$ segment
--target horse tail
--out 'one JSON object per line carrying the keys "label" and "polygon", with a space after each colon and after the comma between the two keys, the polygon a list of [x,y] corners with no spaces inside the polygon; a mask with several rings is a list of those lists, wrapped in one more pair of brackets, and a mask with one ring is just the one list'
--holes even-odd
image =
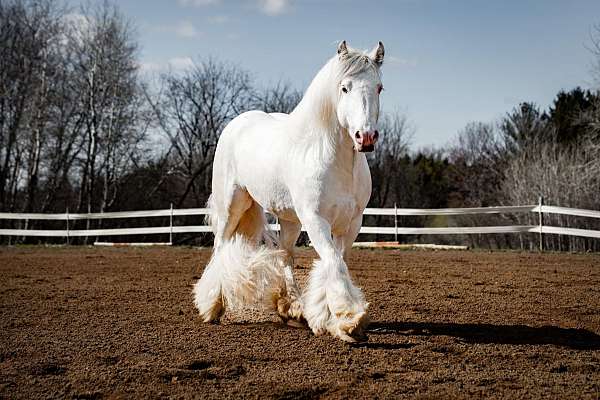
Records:
{"label": "horse tail", "polygon": [[216,210],[214,204],[214,198],[212,192],[208,199],[206,204],[207,212],[205,215],[204,220],[205,225],[210,226],[213,233],[214,235],[216,232],[217,221],[217,217]]}
{"label": "horse tail", "polygon": [[195,304],[205,322],[218,320],[224,312],[226,307],[235,309],[247,305],[258,305],[265,308],[276,309],[285,308],[286,287],[283,270],[284,258],[283,252],[263,245],[257,246],[246,237],[236,233],[231,239],[226,241],[216,249],[200,280],[196,284],[193,291]]}
{"label": "horse tail", "polygon": [[[240,234],[250,236],[256,238],[256,230],[259,231],[258,238],[262,240],[268,247],[273,248],[279,245],[279,238],[276,232],[271,229],[266,217],[266,215],[263,210],[258,207],[259,210],[255,210],[254,217],[260,226],[252,228],[255,232],[239,232]],[[211,227],[211,231],[215,234],[218,221],[218,215],[215,207],[213,194],[211,194],[206,202],[206,206],[207,211],[204,217],[204,224]]]}

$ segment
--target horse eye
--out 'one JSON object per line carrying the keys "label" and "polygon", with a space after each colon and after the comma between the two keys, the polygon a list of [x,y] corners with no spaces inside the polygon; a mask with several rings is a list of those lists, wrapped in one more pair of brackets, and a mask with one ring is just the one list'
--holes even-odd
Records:
{"label": "horse eye", "polygon": [[346,87],[342,87],[342,92],[344,93],[348,93],[348,89]]}
{"label": "horse eye", "polygon": [[378,92],[379,95],[382,91],[383,89],[383,86],[378,86],[377,90]]}

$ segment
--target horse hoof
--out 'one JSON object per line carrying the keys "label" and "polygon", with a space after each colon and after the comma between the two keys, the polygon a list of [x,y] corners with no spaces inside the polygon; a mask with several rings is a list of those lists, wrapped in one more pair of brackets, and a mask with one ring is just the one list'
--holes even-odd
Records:
{"label": "horse hoof", "polygon": [[367,335],[363,333],[352,335],[346,334],[344,333],[339,336],[340,339],[345,342],[352,344],[358,344],[368,342],[368,337]]}
{"label": "horse hoof", "polygon": [[301,301],[297,300],[293,300],[290,304],[289,308],[287,311],[289,317],[296,320],[300,321],[304,320],[303,313],[303,305]]}
{"label": "horse hoof", "polygon": [[222,303],[219,302],[214,304],[208,309],[200,311],[200,317],[204,323],[217,324],[219,323],[221,318],[225,312],[225,308],[223,307]]}
{"label": "horse hoof", "polygon": [[305,328],[307,327],[306,323],[303,322],[295,319],[290,319],[286,321],[286,323],[287,325],[294,328]]}
{"label": "horse hoof", "polygon": [[360,343],[368,340],[365,330],[370,321],[367,312],[362,312],[349,319],[345,319],[337,321],[337,328],[332,333],[344,341],[350,343]]}

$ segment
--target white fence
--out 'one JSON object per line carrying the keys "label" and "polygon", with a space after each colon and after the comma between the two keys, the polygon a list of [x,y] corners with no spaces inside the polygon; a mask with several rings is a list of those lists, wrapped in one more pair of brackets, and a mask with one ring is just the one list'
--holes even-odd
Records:
{"label": "white fence", "polygon": [[[399,235],[428,235],[514,233],[536,233],[540,235],[540,244],[542,234],[554,234],[596,238],[600,238],[600,231],[543,225],[543,213],[596,218],[600,218],[600,211],[542,205],[541,200],[539,205],[488,207],[474,208],[422,209],[390,208],[367,208],[364,214],[394,217],[394,227],[383,227],[363,226],[359,233],[394,235],[396,242]],[[65,222],[65,229],[46,230],[34,229],[0,229],[0,236],[13,236],[64,237],[68,239],[72,237],[89,237],[123,235],[158,234],[170,234],[169,244],[172,243],[172,235],[182,233],[204,233],[211,232],[210,227],[205,225],[194,225],[178,226],[173,224],[173,217],[196,215],[200,216],[208,214],[208,208],[170,209],[137,211],[94,213],[65,213],[51,214],[29,213],[0,213],[0,220],[57,220]],[[512,213],[537,213],[539,223],[535,225],[459,227],[410,228],[398,226],[398,216],[426,216],[494,214],[509,214]],[[95,219],[138,218],[142,217],[169,217],[169,226],[104,229],[69,229],[73,221]],[[279,224],[272,224],[271,229],[279,231]]]}

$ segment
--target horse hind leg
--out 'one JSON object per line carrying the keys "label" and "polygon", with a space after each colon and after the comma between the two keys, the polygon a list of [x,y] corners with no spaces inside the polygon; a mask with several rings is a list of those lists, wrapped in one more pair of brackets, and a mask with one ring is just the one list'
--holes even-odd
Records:
{"label": "horse hind leg", "polygon": [[252,200],[250,206],[243,212],[235,229],[235,234],[242,236],[255,246],[258,246],[260,242],[263,238],[266,221],[262,207],[259,204]]}
{"label": "horse hind leg", "polygon": [[[259,252],[265,255],[266,264],[270,264],[270,266],[263,267],[259,270],[261,274],[268,274],[272,276],[253,277],[249,279],[250,286],[254,286],[253,281],[269,281],[273,283],[269,289],[270,293],[270,305],[284,321],[288,321],[294,316],[290,316],[290,310],[297,310],[298,307],[294,305],[294,300],[300,297],[300,293],[297,289],[292,293],[297,293],[295,297],[290,296],[290,286],[287,285],[288,278],[287,267],[281,269],[284,260],[286,259],[285,252],[277,251],[273,250],[273,239],[268,236],[266,230],[267,220],[263,209],[258,203],[254,202],[245,212],[241,218],[236,229],[236,235],[244,236],[256,249],[257,253]],[[260,247],[261,240],[265,240],[267,246]],[[295,313],[300,317],[301,315],[301,309]]]}
{"label": "horse hind leg", "polygon": [[227,261],[224,260],[220,250],[225,243],[231,239],[244,213],[252,204],[249,194],[240,188],[234,188],[231,195],[223,204],[217,204],[214,197],[211,197],[211,203],[215,237],[213,254],[200,279],[196,283],[193,290],[194,302],[204,322],[217,322],[225,311],[225,304],[223,300],[222,285],[223,263]]}
{"label": "horse hind leg", "polygon": [[222,205],[213,200],[211,205],[214,209],[212,211],[214,222],[214,248],[216,252],[221,245],[231,239],[238,229],[241,220],[248,209],[253,205],[253,201],[249,194],[246,190],[239,187],[233,187],[229,196],[228,195]]}
{"label": "horse hind leg", "polygon": [[261,304],[278,310],[282,309],[286,296],[283,272],[283,261],[282,252],[260,245],[264,233],[266,221],[262,207],[255,202],[245,190],[239,189],[233,194],[226,218],[223,212],[217,214],[215,245],[213,256],[201,279],[196,285],[194,291],[196,305],[203,319],[208,322],[218,320],[227,307],[233,307],[251,304]]}
{"label": "horse hind leg", "polygon": [[[303,305],[301,292],[293,276],[293,263],[294,247],[301,231],[301,224],[297,222],[292,222],[281,220],[280,223],[281,228],[279,239],[279,245],[282,251],[279,255],[283,262],[283,279],[274,279],[280,284],[272,291],[272,306],[277,312],[281,319],[289,325],[297,327],[305,327],[305,321],[303,315]],[[269,240],[265,236],[265,226],[267,223],[263,209],[258,203],[253,202],[251,206],[246,210],[240,219],[238,225],[235,230],[235,234],[243,236],[256,247],[257,249],[262,239]],[[274,274],[278,274],[278,271],[270,271]]]}

